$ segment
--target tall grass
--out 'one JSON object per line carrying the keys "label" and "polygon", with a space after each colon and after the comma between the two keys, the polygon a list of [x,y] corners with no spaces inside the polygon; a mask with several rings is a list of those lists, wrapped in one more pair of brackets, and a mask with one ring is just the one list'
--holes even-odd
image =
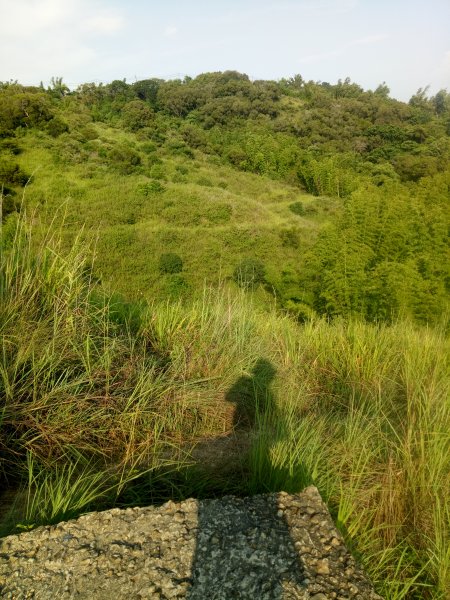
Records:
{"label": "tall grass", "polygon": [[[284,388],[290,396],[282,398],[288,416],[281,453],[276,444],[268,451],[277,454],[271,458],[271,467],[277,475],[284,471],[288,486],[296,469],[302,474],[306,465],[311,478],[318,486],[342,530],[386,598],[444,598],[449,588],[449,554],[448,550],[449,516],[448,505],[450,441],[449,431],[450,417],[448,394],[448,343],[442,331],[421,330],[401,322],[391,327],[339,322],[330,325],[321,321],[309,324],[292,334],[291,325],[278,320],[278,331],[270,324],[283,365],[282,381],[293,376],[300,385]],[[267,438],[267,444],[257,448],[255,467],[272,442]],[[292,418],[296,407],[298,411],[296,418]],[[297,459],[297,467],[291,465]]]}
{"label": "tall grass", "polygon": [[[129,307],[119,299],[105,297],[91,282],[81,241],[64,253],[55,226],[45,238],[35,236],[32,218],[19,218],[3,227],[0,284],[0,446],[1,476],[6,486],[17,491],[17,511],[9,517],[17,528],[69,518],[87,510],[191,494],[219,494],[232,485],[241,494],[284,489],[295,493],[310,483],[317,485],[353,551],[357,554],[381,593],[388,599],[444,598],[449,586],[449,462],[448,343],[443,331],[416,328],[403,322],[391,326],[315,321],[300,327],[284,316],[253,306],[242,292],[205,290],[204,296],[188,305],[165,303]],[[230,450],[224,460],[217,462],[214,457],[223,446]],[[201,465],[195,458],[197,450],[202,457]]]}

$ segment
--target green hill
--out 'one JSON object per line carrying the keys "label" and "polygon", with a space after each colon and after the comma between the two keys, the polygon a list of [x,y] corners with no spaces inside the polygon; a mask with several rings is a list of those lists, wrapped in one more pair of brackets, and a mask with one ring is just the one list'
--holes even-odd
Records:
{"label": "green hill", "polygon": [[[65,212],[65,233],[68,243],[84,227],[83,239],[97,238],[95,277],[131,299],[193,297],[206,281],[212,284],[232,278],[242,261],[251,259],[260,262],[266,274],[257,292],[266,304],[274,296],[278,305],[303,319],[315,314],[330,316],[359,316],[374,321],[407,317],[419,322],[438,323],[447,310],[448,288],[448,214],[450,143],[450,99],[444,90],[429,99],[421,89],[407,104],[391,99],[386,85],[369,92],[347,79],[334,85],[306,82],[299,76],[279,81],[250,81],[247,76],[230,70],[178,81],[147,80],[129,84],[119,80],[107,85],[84,84],[72,93],[56,78],[52,89],[27,88],[11,83],[1,84],[0,107],[2,144],[0,174],[5,190],[5,214],[20,204],[20,187],[30,176],[25,203],[38,206],[44,228]],[[176,252],[182,260],[182,271],[164,277],[159,267],[160,256]]]}
{"label": "green hill", "polygon": [[86,84],[71,93],[58,77],[50,90],[7,83],[0,84],[0,173],[2,208],[0,290],[0,478],[0,522],[3,534],[74,517],[89,510],[152,503],[168,499],[285,490],[293,493],[312,483],[318,487],[349,545],[386,599],[445,599],[449,583],[449,518],[448,287],[448,249],[450,177],[450,95],[443,90],[430,99],[420,90],[407,104],[391,99],[385,85],[369,92],[348,80],[332,85],[302,80],[254,81],[234,71],[175,81],[148,80],[134,83]]}
{"label": "green hill", "polygon": [[[310,246],[335,203],[330,199],[320,199],[304,193],[297,187],[262,176],[238,171],[227,165],[218,163],[212,157],[197,151],[195,159],[174,156],[161,150],[151,155],[153,160],[158,156],[157,171],[144,162],[135,172],[125,175],[100,167],[93,178],[91,160],[81,164],[63,163],[60,154],[55,168],[55,144],[38,138],[33,132],[22,139],[24,150],[17,160],[24,172],[35,173],[26,195],[26,203],[40,205],[39,215],[48,224],[57,214],[60,221],[64,214],[64,231],[70,240],[83,228],[85,240],[96,238],[96,273],[106,285],[110,285],[130,299],[163,297],[167,294],[186,296],[203,287],[204,282],[217,283],[231,277],[236,266],[245,258],[252,257],[261,260],[265,265],[268,282],[278,284],[281,263],[288,277],[299,279],[299,254]],[[183,260],[183,273],[175,278],[162,277],[158,266],[161,253],[177,252]],[[138,149],[146,145],[135,141],[137,136],[97,125],[96,130],[102,140],[114,140],[119,137]],[[300,201],[305,214],[299,215],[292,211]]]}

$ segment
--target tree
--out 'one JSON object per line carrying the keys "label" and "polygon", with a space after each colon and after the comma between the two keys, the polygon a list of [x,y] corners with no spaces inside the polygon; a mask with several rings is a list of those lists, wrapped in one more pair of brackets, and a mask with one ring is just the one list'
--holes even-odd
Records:
{"label": "tree", "polygon": [[388,98],[390,93],[390,89],[384,81],[382,83],[378,85],[374,92],[375,95],[382,98]]}
{"label": "tree", "polygon": [[68,87],[64,82],[62,77],[51,77],[51,84],[48,89],[51,94],[52,95],[58,98],[62,98],[71,92]]}
{"label": "tree", "polygon": [[138,81],[132,84],[132,88],[136,94],[139,99],[149,103],[154,109],[157,107],[157,98],[159,87],[164,84],[164,80],[155,78],[150,79]]}
{"label": "tree", "polygon": [[13,134],[17,127],[31,127],[39,125],[48,121],[53,117],[53,113],[51,105],[47,95],[36,88],[30,91],[19,85],[11,85],[0,89],[0,137],[5,137]]}
{"label": "tree", "polygon": [[431,101],[434,106],[436,114],[440,116],[446,113],[450,113],[450,94],[444,89],[440,89],[437,93],[431,100]]}
{"label": "tree", "polygon": [[134,132],[145,127],[150,126],[154,119],[154,113],[147,103],[141,100],[133,100],[125,104],[122,110],[122,114],[123,122],[126,128]]}

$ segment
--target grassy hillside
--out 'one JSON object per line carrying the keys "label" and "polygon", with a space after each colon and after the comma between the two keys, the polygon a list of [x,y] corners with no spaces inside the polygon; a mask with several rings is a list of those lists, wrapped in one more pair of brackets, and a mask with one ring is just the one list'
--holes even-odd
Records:
{"label": "grassy hillside", "polygon": [[[389,90],[383,85],[372,93],[347,80],[333,85],[304,81],[300,76],[280,81],[250,81],[247,76],[232,71],[204,74],[193,80],[175,81],[147,80],[129,84],[119,80],[107,85],[84,84],[71,93],[58,78],[51,89],[26,88],[12,82],[0,85],[0,179],[4,186],[4,215],[19,208],[20,186],[28,181],[27,202],[37,206],[45,229],[64,204],[67,244],[83,226],[85,239],[98,238],[95,277],[131,298],[193,297],[208,283],[238,278],[249,258],[260,273],[257,289],[261,302],[273,301],[302,321],[313,315],[359,317],[374,322],[407,318],[420,323],[437,324],[446,318],[448,307],[448,207],[450,179],[450,95],[443,91],[428,99],[422,90],[406,104],[389,98]],[[178,254],[178,272],[167,273],[160,263],[161,254]]]}
{"label": "grassy hillside", "polygon": [[449,587],[449,456],[448,349],[450,149],[450,95],[444,91],[429,99],[422,90],[406,104],[391,99],[386,85],[370,92],[347,80],[333,85],[305,81],[299,76],[276,82],[251,80],[234,71],[172,81],[113,82],[107,85],[86,84],[71,92],[58,77],[50,90],[0,83],[1,274],[0,279],[0,476],[4,491],[0,504],[3,534],[69,518],[88,510],[157,502],[170,498],[284,490],[295,492],[311,482],[317,485],[348,542],[386,599],[444,599]]}
{"label": "grassy hillside", "polygon": [[[309,247],[334,203],[331,199],[319,199],[304,193],[296,187],[253,174],[240,172],[220,163],[198,151],[195,159],[176,157],[161,150],[151,153],[152,161],[158,158],[157,171],[143,159],[143,164],[135,172],[124,175],[100,164],[93,177],[93,160],[76,165],[64,159],[58,144],[47,139],[40,139],[33,131],[20,140],[24,152],[17,158],[22,170],[34,174],[26,194],[27,204],[40,206],[40,218],[47,224],[57,215],[57,220],[65,216],[64,229],[68,239],[73,239],[82,228],[85,240],[96,239],[96,276],[130,299],[191,295],[206,282],[215,283],[230,278],[240,261],[249,256],[262,260],[266,268],[268,281],[276,283],[280,276],[280,263],[286,273],[298,277],[300,253]],[[161,277],[159,262],[161,253],[176,252],[183,259],[183,273],[177,277]],[[136,136],[97,125],[98,143],[107,145],[119,137],[138,149],[145,145],[136,141]],[[307,212],[301,217],[289,208],[301,201]]]}
{"label": "grassy hillside", "polygon": [[4,532],[67,519],[88,510],[161,501],[166,498],[285,490],[294,492],[311,483],[317,485],[344,535],[385,598],[444,598],[449,581],[448,528],[449,441],[448,344],[443,333],[400,323],[390,326],[317,320],[303,326],[251,302],[245,293],[205,290],[201,298],[185,306],[173,301],[141,308],[111,300],[88,280],[80,241],[66,254],[54,233],[35,248],[32,222],[19,220],[16,229],[3,238],[1,287],[1,410],[0,449],[3,488],[15,491],[15,499],[3,521]]}

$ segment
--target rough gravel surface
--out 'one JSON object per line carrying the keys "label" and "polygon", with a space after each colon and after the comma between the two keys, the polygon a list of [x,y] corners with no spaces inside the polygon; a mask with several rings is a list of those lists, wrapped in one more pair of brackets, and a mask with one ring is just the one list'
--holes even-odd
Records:
{"label": "rough gravel surface", "polygon": [[298,495],[268,494],[243,499],[229,496],[220,499],[199,501],[191,499],[180,503],[169,502],[159,507],[116,509],[86,515],[71,521],[0,539],[0,597],[11,599],[62,599],[117,600],[186,598],[192,600],[221,600],[236,599],[269,600],[281,599],[322,600],[332,599],[379,600],[369,581],[346,548],[316,488],[310,487]]}

